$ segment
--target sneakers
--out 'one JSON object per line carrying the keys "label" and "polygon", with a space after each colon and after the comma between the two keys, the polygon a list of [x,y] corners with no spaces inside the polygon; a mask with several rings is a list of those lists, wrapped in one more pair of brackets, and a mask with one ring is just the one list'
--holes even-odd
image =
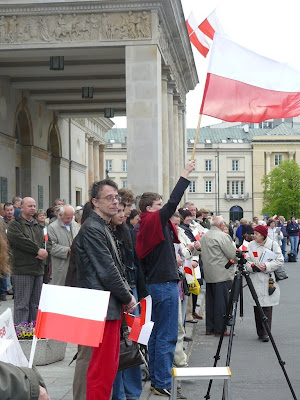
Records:
{"label": "sneakers", "polygon": [[164,389],[162,389],[154,388],[154,393],[161,396],[166,396],[170,397],[171,395],[171,389],[162,388]]}

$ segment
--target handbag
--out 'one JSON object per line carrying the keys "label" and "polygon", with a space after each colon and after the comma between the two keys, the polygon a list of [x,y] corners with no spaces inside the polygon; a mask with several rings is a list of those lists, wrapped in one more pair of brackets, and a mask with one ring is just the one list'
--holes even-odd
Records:
{"label": "handbag", "polygon": [[274,272],[276,280],[277,281],[283,280],[288,278],[288,276],[285,269],[284,265],[281,266],[276,270]]}
{"label": "handbag", "polygon": [[127,324],[123,320],[121,328],[120,349],[119,364],[118,371],[122,371],[122,370],[143,364],[145,360],[142,353],[140,349],[140,345],[138,343],[128,339],[129,333]]}
{"label": "handbag", "polygon": [[196,295],[199,295],[200,291],[200,285],[197,279],[193,268],[193,282],[189,283],[188,282],[189,293]]}

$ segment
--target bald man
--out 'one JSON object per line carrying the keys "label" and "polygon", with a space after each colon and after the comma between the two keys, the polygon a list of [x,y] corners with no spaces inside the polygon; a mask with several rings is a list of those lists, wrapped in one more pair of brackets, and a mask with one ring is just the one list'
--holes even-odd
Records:
{"label": "bald man", "polygon": [[12,254],[12,281],[14,289],[14,323],[19,324],[22,322],[30,322],[36,320],[39,301],[43,280],[44,269],[43,260],[47,257],[48,253],[44,248],[44,236],[42,228],[34,218],[36,210],[36,204],[34,199],[26,196],[21,203],[21,214],[8,224],[7,235]]}
{"label": "bald man", "polygon": [[76,222],[73,219],[75,211],[71,205],[65,205],[60,207],[57,220],[50,224],[48,228],[48,234],[49,240],[48,244],[50,247],[48,248],[51,256],[52,268],[52,278],[51,283],[57,285],[65,285],[65,282],[70,260],[71,246],[74,239],[77,235],[79,231],[80,225]]}

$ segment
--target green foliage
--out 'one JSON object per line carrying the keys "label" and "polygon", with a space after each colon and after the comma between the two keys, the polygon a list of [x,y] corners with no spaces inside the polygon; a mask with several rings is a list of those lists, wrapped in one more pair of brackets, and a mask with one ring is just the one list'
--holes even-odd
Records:
{"label": "green foliage", "polygon": [[300,166],[293,160],[284,160],[279,166],[275,168],[267,175],[262,179],[262,183],[265,184],[263,205],[264,205],[262,212],[271,216],[275,214],[284,216],[288,218],[293,215],[300,217]]}

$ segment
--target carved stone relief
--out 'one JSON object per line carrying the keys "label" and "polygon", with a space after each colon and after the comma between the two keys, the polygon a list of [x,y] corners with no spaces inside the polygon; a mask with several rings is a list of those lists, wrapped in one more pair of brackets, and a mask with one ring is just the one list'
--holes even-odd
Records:
{"label": "carved stone relief", "polygon": [[146,11],[136,12],[129,11],[128,13],[97,13],[89,14],[85,13],[77,14],[42,15],[36,16],[0,16],[0,43],[48,42],[97,41],[131,39],[129,40],[151,38],[152,34],[151,29],[151,13]]}

